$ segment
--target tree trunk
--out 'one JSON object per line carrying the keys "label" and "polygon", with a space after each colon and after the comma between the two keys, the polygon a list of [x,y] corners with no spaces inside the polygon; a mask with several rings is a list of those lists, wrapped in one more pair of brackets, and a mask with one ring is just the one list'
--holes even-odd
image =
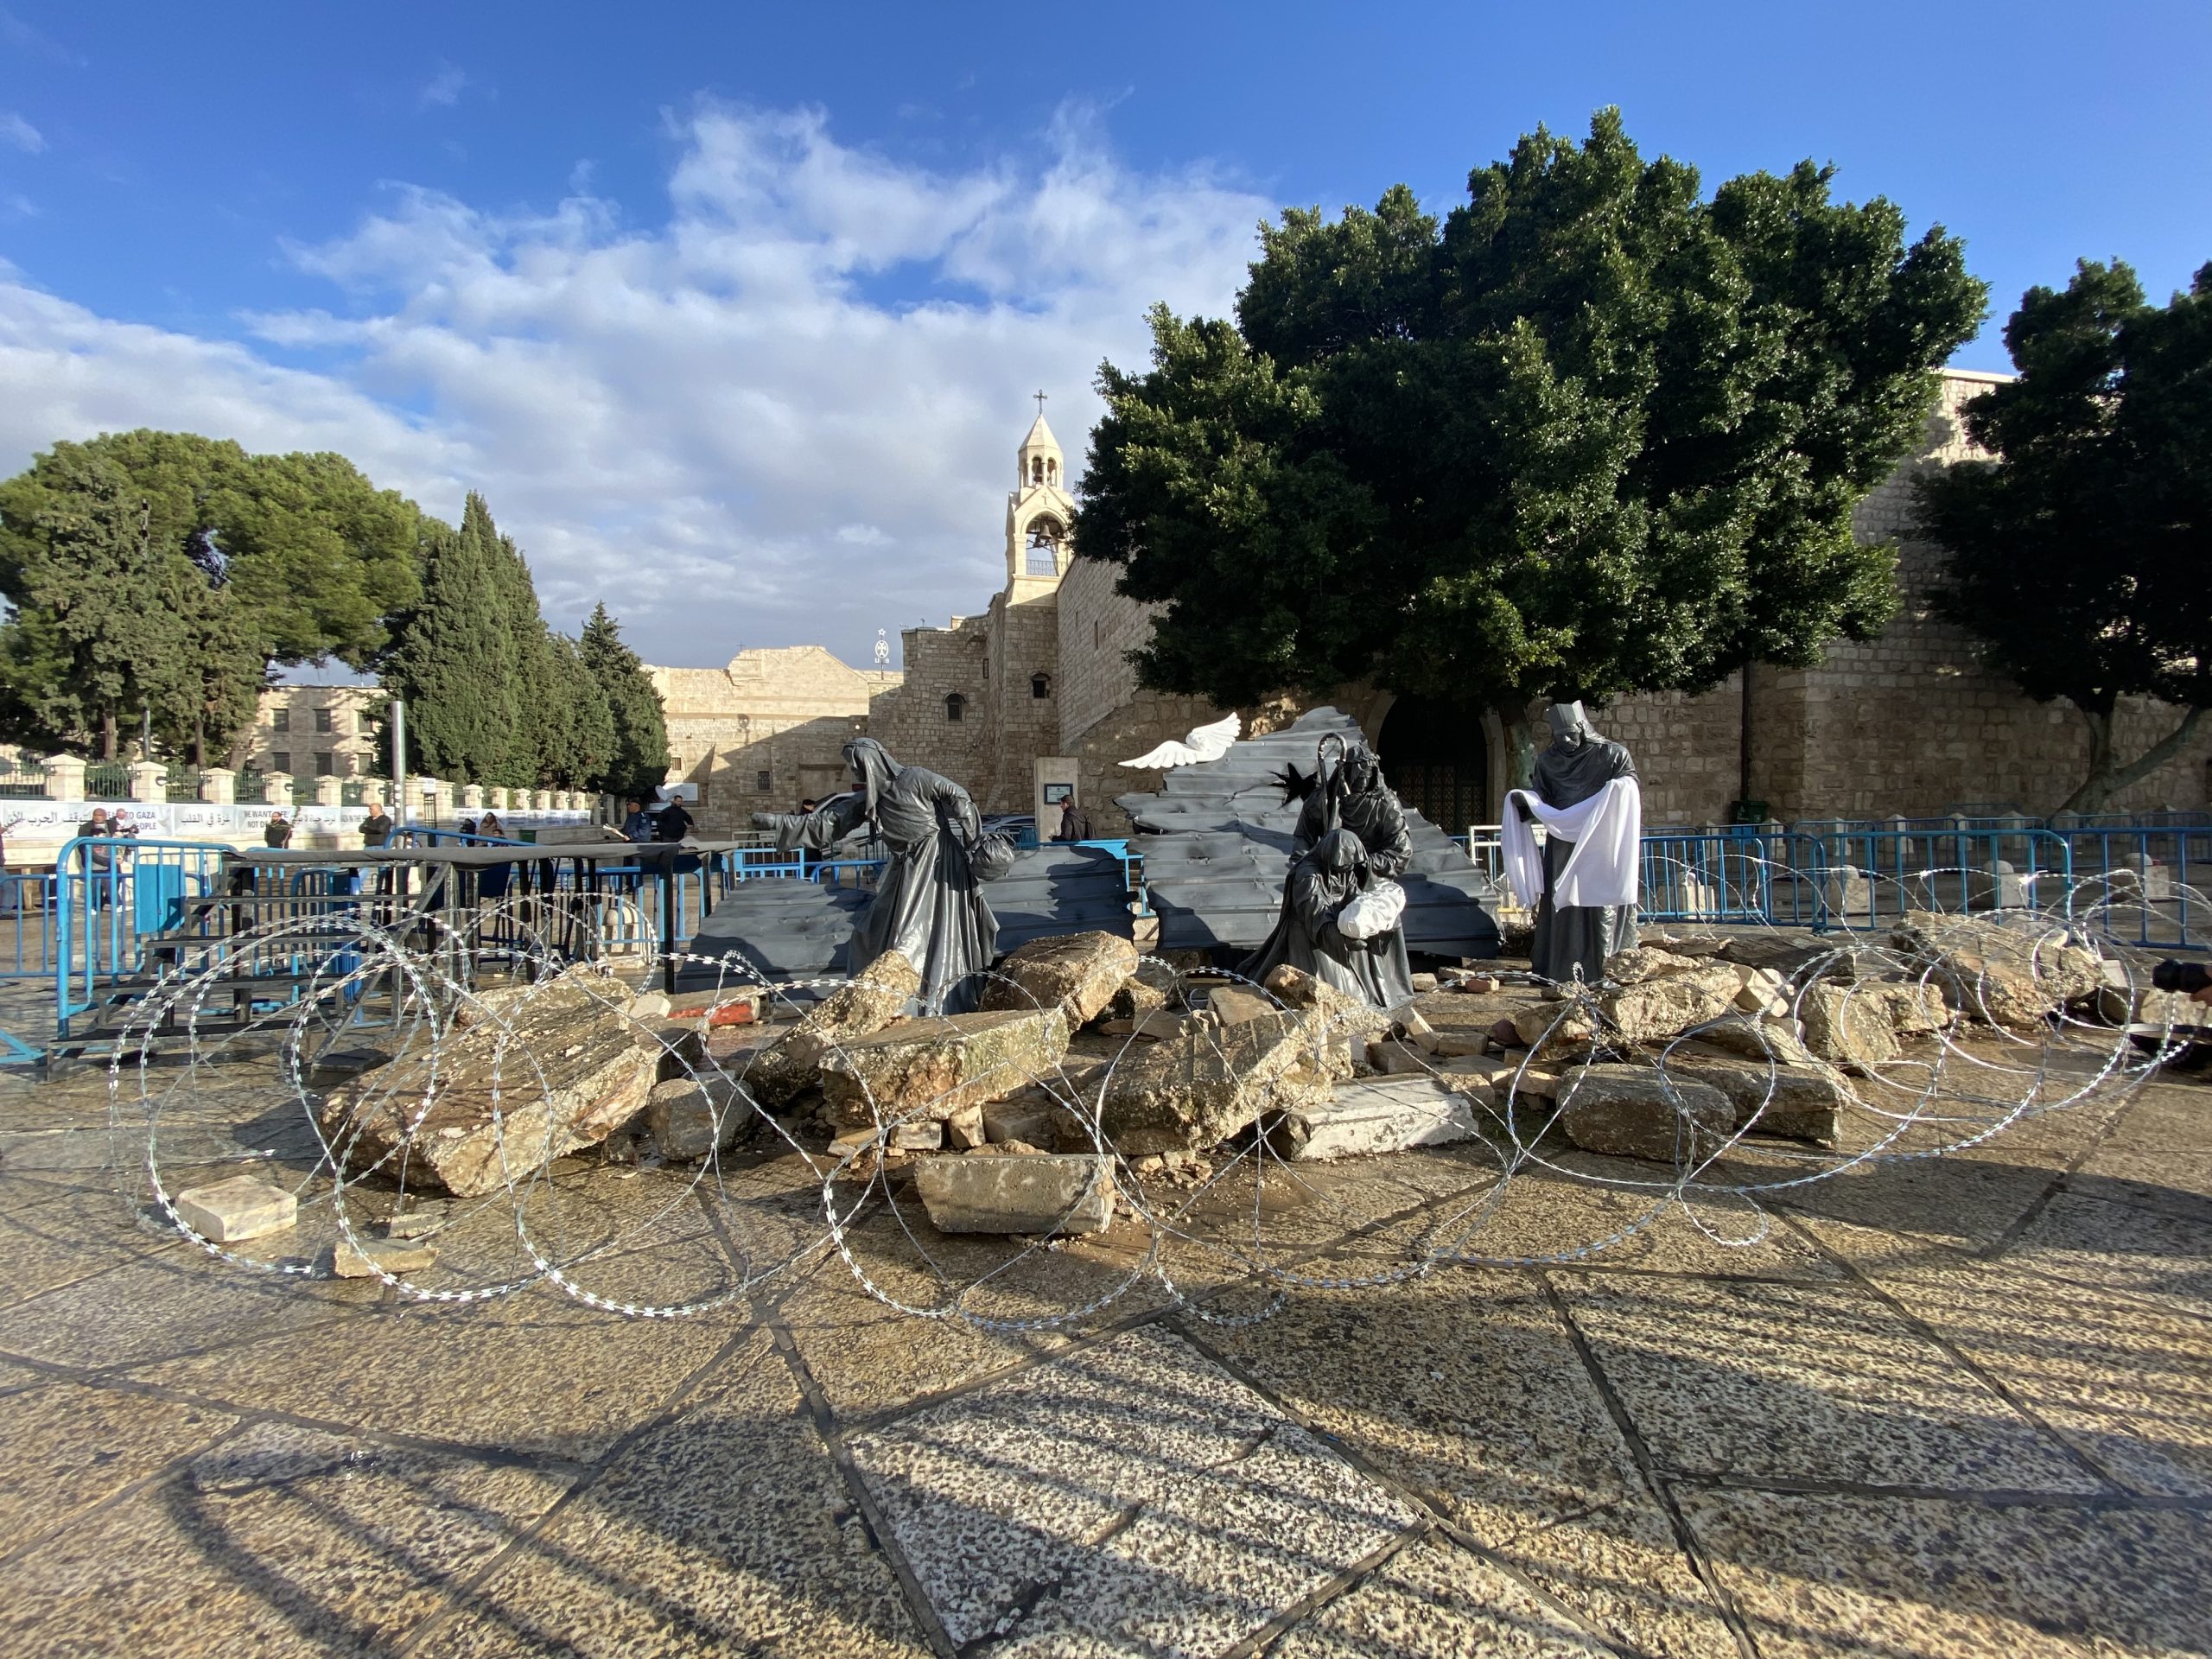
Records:
{"label": "tree trunk", "polygon": [[1529,705],[1525,702],[1498,709],[1498,719],[1506,737],[1509,751],[1509,789],[1527,789],[1532,786],[1534,761],[1539,747],[1534,724],[1529,715]]}
{"label": "tree trunk", "polygon": [[118,723],[112,709],[102,714],[101,725],[101,757],[104,761],[113,762],[118,759]]}
{"label": "tree trunk", "polygon": [[2058,813],[2089,814],[2101,810],[2113,796],[2151,774],[2173,758],[2188,743],[2205,710],[2199,707],[2188,708],[2175,728],[2131,761],[2117,763],[2113,752],[2115,709],[2095,710],[2076,704],[2090,731],[2089,769],[2084,781],[2058,810]]}
{"label": "tree trunk", "polygon": [[204,718],[196,716],[194,720],[192,741],[193,764],[195,769],[204,772],[207,768],[205,726]]}

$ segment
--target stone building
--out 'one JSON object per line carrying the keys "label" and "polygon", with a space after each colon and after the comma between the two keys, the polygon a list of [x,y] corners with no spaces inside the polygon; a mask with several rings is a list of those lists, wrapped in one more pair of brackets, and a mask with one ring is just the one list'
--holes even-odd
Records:
{"label": "stone building", "polygon": [[376,686],[289,684],[270,687],[262,690],[254,724],[246,735],[245,767],[264,772],[280,772],[308,783],[319,777],[355,778],[372,770],[376,748],[374,711],[385,696]]}
{"label": "stone building", "polygon": [[[1149,610],[1114,593],[1116,568],[1071,558],[1065,459],[1040,413],[1020,447],[1006,523],[1007,584],[984,613],[903,632],[905,672],[853,671],[818,647],[741,653],[724,671],[656,669],[683,776],[702,783],[702,822],[712,830],[735,827],[762,804],[781,809],[836,787],[838,748],[850,734],[874,734],[902,761],[938,769],[967,785],[987,812],[1044,809],[1046,779],[1071,779],[1097,835],[1127,829],[1115,797],[1158,788],[1160,776],[1118,764],[1224,714],[1205,701],[1142,690],[1126,657],[1149,632]],[[1739,674],[1704,695],[1637,695],[1592,711],[1595,724],[1637,753],[1649,823],[1723,823],[1749,772],[1750,797],[1783,821],[2056,810],[2083,773],[2088,728],[2069,704],[2037,704],[1976,664],[1964,632],[1932,617],[1926,595],[1942,550],[1909,536],[1911,477],[1967,455],[1961,406],[2002,377],[1948,371],[1920,448],[1859,506],[1859,534],[1899,543],[1900,611],[1880,639],[1834,645],[1816,669],[1753,668],[1748,696]],[[1501,723],[1355,684],[1329,699],[1359,721],[1408,802],[1449,829],[1494,822],[1510,760]],[[2204,806],[2211,734],[2118,798],[2119,809]],[[2174,723],[2175,711],[2145,704],[2124,708],[2118,736],[2129,754]],[[1241,712],[1249,730],[1274,729],[1310,704],[1288,696]]]}

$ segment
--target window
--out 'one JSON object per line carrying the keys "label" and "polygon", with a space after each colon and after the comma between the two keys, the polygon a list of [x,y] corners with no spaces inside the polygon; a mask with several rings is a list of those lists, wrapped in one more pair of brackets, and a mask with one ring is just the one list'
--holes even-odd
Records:
{"label": "window", "polygon": [[334,733],[333,710],[327,706],[316,708],[314,711],[315,733],[319,734],[330,734]]}
{"label": "window", "polygon": [[965,698],[960,694],[953,693],[945,697],[945,714],[948,722],[959,722],[964,718]]}
{"label": "window", "polygon": [[1049,698],[1051,692],[1051,680],[1049,675],[1040,672],[1032,675],[1031,684],[1033,698],[1041,700]]}
{"label": "window", "polygon": [[289,752],[271,752],[269,760],[269,771],[291,775],[292,770]]}
{"label": "window", "polygon": [[317,778],[336,776],[335,756],[333,751],[316,751],[314,755],[315,774]]}
{"label": "window", "polygon": [[271,728],[276,734],[288,734],[290,729],[290,709],[281,707],[273,710],[271,717]]}
{"label": "window", "polygon": [[755,792],[764,794],[771,793],[772,790],[772,776],[771,771],[764,769],[755,772]]}

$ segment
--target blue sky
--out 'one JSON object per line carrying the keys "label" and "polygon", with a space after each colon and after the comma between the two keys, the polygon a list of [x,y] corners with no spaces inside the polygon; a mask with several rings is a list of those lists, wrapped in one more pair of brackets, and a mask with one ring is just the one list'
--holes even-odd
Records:
{"label": "blue sky", "polygon": [[1809,156],[1836,164],[1847,197],[1881,194],[1964,237],[1995,313],[1960,365],[2005,368],[1998,327],[2025,285],[2063,282],[2077,256],[2127,257],[2161,295],[2212,256],[2212,4],[1358,6],[876,7],[39,4],[6,0],[0,48],[0,465],[12,470],[52,439],[144,423],[203,429],[262,448],[334,448],[448,517],[478,486],[531,556],[550,612],[567,626],[602,596],[653,660],[715,664],[741,646],[817,642],[861,661],[875,633],[976,609],[997,582],[1012,456],[1038,385],[1078,469],[1096,361],[1141,357],[1144,305],[1226,308],[1262,214],[1285,204],[1368,202],[1399,180],[1448,208],[1467,175],[1540,122],[1579,135],[1596,106],[1617,103],[1640,145],[1696,163],[1708,181]]}

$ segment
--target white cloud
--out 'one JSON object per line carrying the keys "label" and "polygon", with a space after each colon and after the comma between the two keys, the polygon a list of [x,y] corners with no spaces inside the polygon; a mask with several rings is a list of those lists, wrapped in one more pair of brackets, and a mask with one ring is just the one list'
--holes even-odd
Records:
{"label": "white cloud", "polygon": [[948,174],[838,143],[818,111],[753,111],[705,104],[678,121],[666,222],[629,229],[615,205],[579,193],[541,213],[493,212],[443,194],[407,188],[340,241],[289,251],[300,269],[334,284],[331,306],[251,319],[264,348],[306,353],[323,371],[280,367],[254,348],[111,321],[15,283],[0,288],[0,465],[11,468],[54,437],[144,423],[233,435],[253,448],[334,448],[448,518],[476,487],[530,556],[549,613],[569,626],[602,597],[652,661],[717,664],[738,646],[816,642],[864,663],[876,632],[976,611],[1003,579],[1003,501],[1038,385],[1075,471],[1099,406],[1090,384],[1101,358],[1141,362],[1147,303],[1220,313],[1235,292],[1268,201],[1196,173],[1146,176],[1120,164],[1079,113],[1062,119],[1036,149]]}
{"label": "white cloud", "polygon": [[0,138],[26,153],[37,155],[46,149],[45,137],[35,126],[18,112],[10,111],[0,117]]}
{"label": "white cloud", "polygon": [[449,63],[441,62],[439,68],[418,88],[417,101],[422,107],[449,107],[457,104],[463,91],[469,83],[469,78],[463,71]]}

